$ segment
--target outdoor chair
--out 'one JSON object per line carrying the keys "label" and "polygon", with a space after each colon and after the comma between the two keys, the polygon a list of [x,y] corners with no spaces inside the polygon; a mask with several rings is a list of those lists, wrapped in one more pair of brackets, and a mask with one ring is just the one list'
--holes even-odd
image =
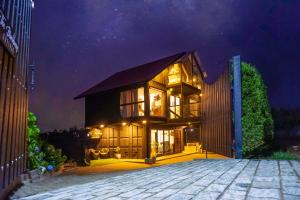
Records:
{"label": "outdoor chair", "polygon": [[91,153],[93,161],[94,160],[98,160],[100,157],[100,151],[95,149],[91,149]]}
{"label": "outdoor chair", "polygon": [[103,158],[108,158],[109,149],[107,148],[101,148],[99,152],[100,152],[100,157]]}

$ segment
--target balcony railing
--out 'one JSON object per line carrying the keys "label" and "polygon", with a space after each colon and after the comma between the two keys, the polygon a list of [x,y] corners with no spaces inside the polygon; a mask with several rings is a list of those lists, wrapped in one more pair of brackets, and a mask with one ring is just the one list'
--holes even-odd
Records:
{"label": "balcony railing", "polygon": [[189,103],[191,104],[186,104],[182,106],[182,111],[178,112],[174,112],[174,109],[170,109],[169,107],[169,111],[170,115],[169,115],[171,119],[189,118],[199,117],[201,116],[200,107],[200,103]]}
{"label": "balcony railing", "polygon": [[184,105],[183,106],[183,118],[187,118],[200,117],[201,113],[200,112],[200,103],[192,103]]}

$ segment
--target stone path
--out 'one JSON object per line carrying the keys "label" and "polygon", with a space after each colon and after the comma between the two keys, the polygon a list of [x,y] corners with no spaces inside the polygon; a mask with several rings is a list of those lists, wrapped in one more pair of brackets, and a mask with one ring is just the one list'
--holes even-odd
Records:
{"label": "stone path", "polygon": [[83,184],[70,186],[23,198],[28,200],[39,199],[47,200],[62,199],[108,199],[112,200],[135,199],[154,199],[152,200],[167,199],[185,200],[192,199],[247,199],[251,200],[260,199],[273,199],[300,200],[300,161],[280,161],[258,160],[231,160],[199,160],[147,169],[128,173]]}

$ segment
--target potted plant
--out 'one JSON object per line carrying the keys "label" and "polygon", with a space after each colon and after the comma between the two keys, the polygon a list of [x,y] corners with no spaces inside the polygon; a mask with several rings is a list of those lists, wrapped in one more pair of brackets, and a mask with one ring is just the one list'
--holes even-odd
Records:
{"label": "potted plant", "polygon": [[114,150],[115,154],[115,158],[120,159],[121,159],[121,156],[120,149],[121,151],[120,147],[116,147]]}
{"label": "potted plant", "polygon": [[150,156],[151,161],[150,159],[151,164],[152,163],[155,163],[156,162],[157,152],[156,151],[158,144],[157,142],[152,142],[152,146]]}

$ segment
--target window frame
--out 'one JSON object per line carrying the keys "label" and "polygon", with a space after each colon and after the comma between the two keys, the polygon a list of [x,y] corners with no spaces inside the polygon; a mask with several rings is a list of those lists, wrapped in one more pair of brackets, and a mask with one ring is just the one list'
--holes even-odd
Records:
{"label": "window frame", "polygon": [[[145,115],[145,87],[137,87],[139,88],[135,88],[126,90],[120,92],[120,99],[119,103],[120,113],[121,117],[125,118],[138,117],[144,117]],[[137,92],[137,97],[139,97],[139,89],[143,89],[143,100],[141,101],[137,100],[136,102],[135,100],[135,94],[133,93]],[[139,110],[137,111],[137,115],[135,115],[135,106],[139,107],[139,104],[142,104],[143,110],[143,115],[140,115]],[[128,116],[127,115],[125,116],[123,115],[122,108],[127,108],[125,107],[130,106],[130,112]],[[121,95],[127,92],[130,92],[130,101],[128,102],[126,102],[125,98]],[[121,101],[125,102],[127,103],[122,103]]]}

